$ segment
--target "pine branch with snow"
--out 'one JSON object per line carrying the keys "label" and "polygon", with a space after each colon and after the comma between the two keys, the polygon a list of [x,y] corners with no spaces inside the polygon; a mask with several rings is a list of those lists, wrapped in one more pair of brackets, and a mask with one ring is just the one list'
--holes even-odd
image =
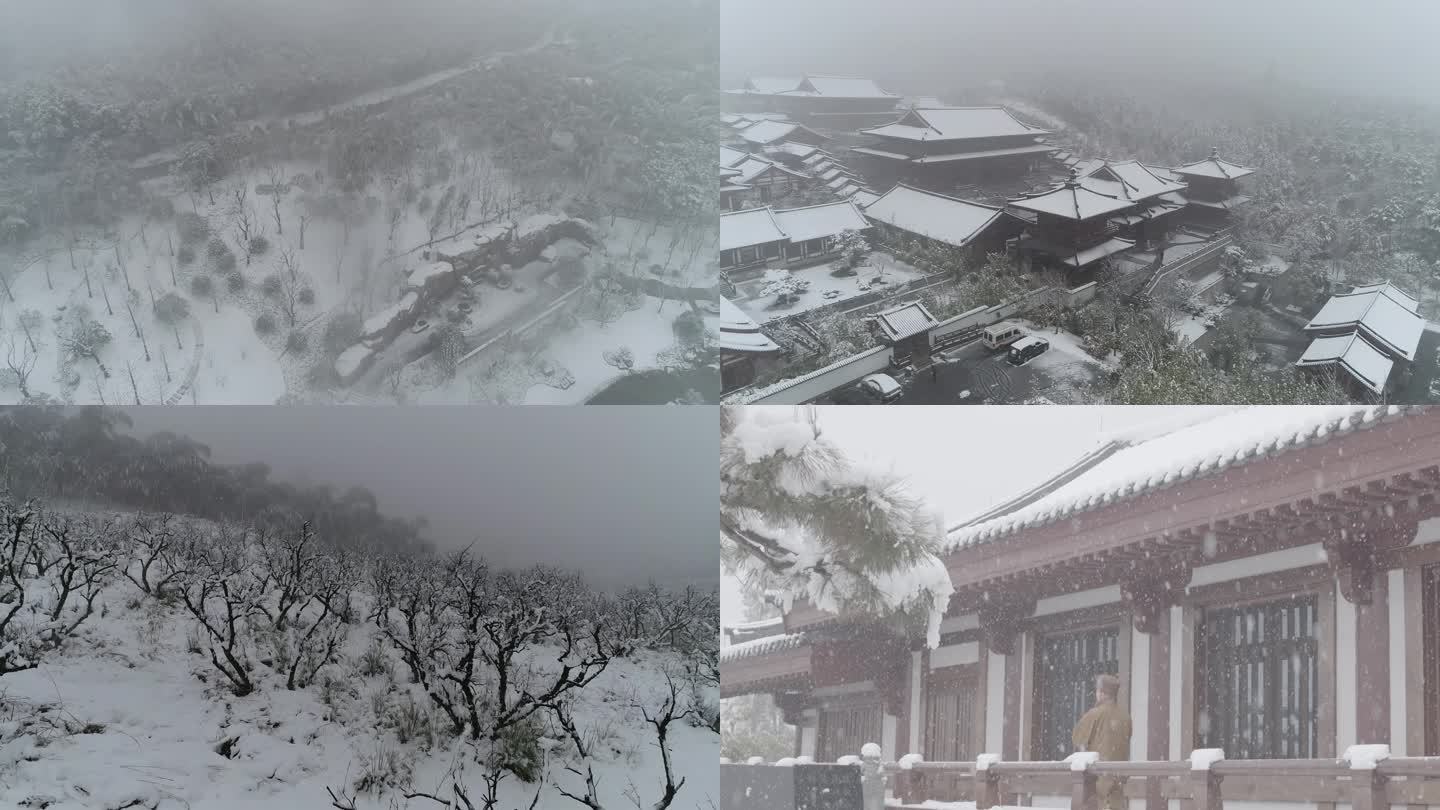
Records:
{"label": "pine branch with snow", "polygon": [[779,589],[787,604],[801,598],[828,612],[860,612],[884,619],[907,617],[924,620],[928,644],[938,645],[939,624],[954,588],[937,553],[944,535],[940,519],[893,474],[855,463],[834,442],[823,436],[814,409],[726,409],[721,414],[721,539],[726,565],[750,587]]}

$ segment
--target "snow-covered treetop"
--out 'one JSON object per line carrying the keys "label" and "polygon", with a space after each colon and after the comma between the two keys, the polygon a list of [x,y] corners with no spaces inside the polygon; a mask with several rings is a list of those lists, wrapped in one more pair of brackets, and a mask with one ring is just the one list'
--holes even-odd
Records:
{"label": "snow-covered treetop", "polygon": [[721,472],[721,536],[725,562],[746,587],[776,589],[788,611],[796,599],[806,600],[822,611],[865,615],[881,618],[924,618],[929,646],[938,646],[939,625],[953,590],[947,570],[937,554],[944,533],[939,516],[906,490],[904,481],[892,473],[855,463],[833,442],[823,436],[812,409],[766,409],[722,411]]}

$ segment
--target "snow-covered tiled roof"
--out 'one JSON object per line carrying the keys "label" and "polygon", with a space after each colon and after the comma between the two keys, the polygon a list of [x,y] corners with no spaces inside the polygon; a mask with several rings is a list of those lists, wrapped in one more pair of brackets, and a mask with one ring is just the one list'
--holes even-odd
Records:
{"label": "snow-covered tiled roof", "polygon": [[758,324],[727,298],[720,296],[719,301],[720,312],[718,346],[723,351],[750,353],[764,353],[778,351],[780,347],[762,332]]}
{"label": "snow-covered tiled roof", "polygon": [[1078,221],[1106,215],[1128,208],[1133,204],[1130,200],[1121,199],[1094,191],[1081,185],[1080,180],[1073,178],[1058,188],[1032,195],[1022,196],[1008,201],[1009,205],[1016,208]]}
{"label": "snow-covered tiled roof", "polygon": [[796,122],[766,120],[757,122],[739,131],[739,136],[748,142],[763,145],[778,143],[799,134],[807,134],[817,138],[825,137]]}
{"label": "snow-covered tiled roof", "polygon": [[718,249],[723,251],[787,240],[787,236],[777,223],[770,208],[767,206],[758,208],[721,213]]}
{"label": "snow-covered tiled roof", "polygon": [[1206,159],[1174,168],[1172,172],[1184,176],[1196,176],[1220,179],[1236,179],[1254,174],[1254,169],[1241,166],[1219,158],[1217,150],[1212,150],[1211,156]]}
{"label": "snow-covered tiled roof", "polygon": [[1382,394],[1395,362],[1370,343],[1356,331],[1344,335],[1319,337],[1312,341],[1295,365],[1302,368],[1331,365],[1338,365],[1373,393]]}
{"label": "snow-covered tiled roof", "polygon": [[801,633],[783,635],[767,637],[739,643],[728,646],[720,651],[720,659],[721,663],[802,647],[806,642],[806,635]]}
{"label": "snow-covered tiled roof", "polygon": [[1386,280],[1375,284],[1354,286],[1351,290],[1352,294],[1379,292],[1385,295],[1412,312],[1419,312],[1419,300]]}
{"label": "snow-covered tiled roof", "polygon": [[1134,247],[1135,241],[1119,237],[1114,237],[1099,244],[1077,251],[1062,254],[1058,252],[1051,251],[1054,256],[1068,266],[1078,269],[1099,260],[1124,251]]}
{"label": "snow-covered tiled roof", "polygon": [[1413,362],[1425,327],[1425,320],[1410,307],[1413,300],[1387,285],[1371,285],[1358,291],[1331,297],[1305,327],[1306,331],[1323,331],[1346,330],[1350,327],[1355,327],[1387,354]]}
{"label": "snow-covered tiled roof", "polygon": [[749,183],[767,171],[774,170],[796,177],[804,177],[807,176],[787,168],[781,164],[753,155],[751,155],[734,167],[740,170],[737,180],[742,183]]}
{"label": "snow-covered tiled roof", "polygon": [[794,90],[801,93],[811,93],[822,97],[839,98],[899,98],[896,95],[880,88],[874,80],[858,77],[807,74]]}
{"label": "snow-covered tiled roof", "polygon": [[729,147],[721,145],[719,148],[719,165],[726,168],[733,168],[745,160],[749,157],[748,153]]}
{"label": "snow-covered tiled roof", "polygon": [[1185,183],[1160,177],[1137,161],[1103,161],[1080,172],[1080,182],[1083,187],[1103,195],[1137,202],[1156,197],[1163,194],[1181,191],[1188,187]]}
{"label": "snow-covered tiled roof", "polygon": [[902,184],[898,184],[865,206],[864,213],[871,220],[957,247],[965,247],[1001,217],[1002,209],[947,196]]}
{"label": "snow-covered tiled roof", "polygon": [[939,323],[920,302],[912,302],[876,315],[876,322],[889,340],[894,341],[914,336],[935,326]]}
{"label": "snow-covered tiled roof", "polygon": [[767,148],[771,151],[788,154],[793,156],[802,160],[818,153],[824,153],[817,146],[795,142],[786,141],[776,144],[772,144]]}
{"label": "snow-covered tiled roof", "polygon": [[792,242],[802,242],[812,239],[837,236],[844,230],[865,230],[871,226],[864,216],[848,199],[835,202],[790,209],[781,209],[774,212],[775,221]]}
{"label": "snow-covered tiled roof", "polygon": [[918,107],[908,111],[897,121],[878,127],[863,129],[861,133],[918,141],[955,140],[1049,134],[1049,131],[1023,123],[1001,107]]}
{"label": "snow-covered tiled roof", "polygon": [[745,84],[744,89],[757,93],[774,94],[795,90],[801,83],[801,77],[751,77]]}
{"label": "snow-covered tiled roof", "polygon": [[1188,480],[1209,476],[1261,458],[1304,447],[1377,425],[1386,417],[1402,415],[1401,406],[1295,406],[1235,408],[1148,437],[1115,439],[1015,499],[949,529],[945,546],[948,551],[998,539],[1023,529],[1045,525]]}
{"label": "snow-covered tiled roof", "polygon": [[866,189],[857,189],[851,196],[851,200],[865,210],[868,216],[868,207],[881,197],[874,192]]}

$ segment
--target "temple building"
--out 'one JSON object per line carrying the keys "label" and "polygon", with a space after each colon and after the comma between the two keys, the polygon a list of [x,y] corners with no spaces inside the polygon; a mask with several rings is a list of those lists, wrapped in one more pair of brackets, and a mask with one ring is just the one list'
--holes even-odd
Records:
{"label": "temple building", "polygon": [[767,206],[746,210],[722,213],[720,220],[720,269],[729,271],[761,266],[812,264],[833,258],[837,249],[837,238],[845,231],[867,232],[871,225],[856,206],[847,199],[834,202],[787,209],[772,209]]}
{"label": "temple building", "polygon": [[913,108],[891,123],[861,131],[874,142],[851,150],[866,161],[859,167],[878,189],[900,182],[944,192],[961,183],[1017,179],[1049,160],[1056,148],[1039,140],[1050,131],[1021,122],[1002,107],[947,107],[943,108]]}
{"label": "temple building", "polygon": [[872,79],[857,77],[809,74],[799,77],[755,77],[747,80],[742,88],[725,92],[721,99],[728,112],[744,114],[765,113],[781,113],[795,121],[822,129],[851,130],[892,120],[901,97],[882,88]]}
{"label": "temple building", "polygon": [[[1119,677],[1119,702],[1133,718],[1129,760],[1175,763],[1183,777],[1195,749],[1222,749],[1226,760],[1285,760],[1286,767],[1328,767],[1354,744],[1386,744],[1394,756],[1440,755],[1440,480],[1440,409],[1317,406],[1228,410],[1114,438],[1070,464],[1054,465],[1050,480],[949,528],[941,555],[955,590],[933,649],[915,626],[823,612],[800,601],[787,610],[779,627],[766,625],[721,652],[721,696],[770,693],[795,729],[794,753],[828,763],[876,742],[891,763],[913,753],[928,763],[973,763],[984,753],[1006,762],[1062,760],[1072,753],[1071,730],[1093,700],[1097,674]],[[1228,802],[1348,803],[1350,794],[1317,778],[1246,775],[1236,768],[1223,785]],[[1165,780],[1131,779],[1122,787],[1133,808],[1173,808]],[[925,793],[906,802],[959,801],[977,782],[926,778]],[[1072,783],[1069,765],[1058,765],[1051,792],[1035,789],[1026,804],[1065,807]]]}
{"label": "temple building", "polygon": [[1250,198],[1244,194],[1238,181],[1255,173],[1254,169],[1243,167],[1220,158],[1216,149],[1209,158],[1172,169],[1172,173],[1189,186],[1183,196],[1187,204],[1187,217],[1198,224],[1213,225],[1222,225],[1228,222],[1233,211],[1247,203]]}
{"label": "temple building", "polygon": [[1091,192],[1131,203],[1111,216],[1111,222],[1119,226],[1119,235],[1133,241],[1141,250],[1163,239],[1165,235],[1179,224],[1178,219],[1187,202],[1180,194],[1187,189],[1186,183],[1166,177],[1167,170],[1148,167],[1134,160],[1124,161],[1097,160],[1089,162],[1078,173],[1080,185]]}
{"label": "temple building", "polygon": [[988,253],[1005,251],[1007,240],[1018,234],[1019,222],[1005,215],[1003,209],[972,202],[901,184],[897,185],[863,206],[865,216],[876,225],[876,235],[882,243],[897,245],[909,240],[918,240],[960,251],[974,265],[983,264]]}
{"label": "temple building", "polygon": [[719,300],[720,313],[717,345],[720,353],[722,390],[727,392],[750,384],[756,379],[756,375],[779,361],[781,348],[763,332],[758,324],[727,298],[721,296]]}
{"label": "temple building", "polygon": [[[1135,246],[1135,241],[1121,236],[1124,225],[1113,220],[1117,215],[1134,210],[1138,203],[1123,196],[1115,187],[1125,183],[1108,181],[1103,176],[1087,181],[1072,170],[1071,178],[1053,190],[1009,200],[1009,210],[1027,222],[1026,232],[1019,242],[1021,256],[1035,269],[1064,269],[1072,283],[1090,282],[1101,261]],[[1096,186],[1106,187],[1110,194],[1095,190]]]}
{"label": "temple building", "polygon": [[1313,340],[1296,364],[1300,369],[1334,371],[1342,385],[1359,401],[1372,401],[1384,397],[1409,371],[1415,361],[1426,321],[1419,314],[1419,301],[1388,282],[1353,287],[1349,293],[1332,296],[1303,329]]}

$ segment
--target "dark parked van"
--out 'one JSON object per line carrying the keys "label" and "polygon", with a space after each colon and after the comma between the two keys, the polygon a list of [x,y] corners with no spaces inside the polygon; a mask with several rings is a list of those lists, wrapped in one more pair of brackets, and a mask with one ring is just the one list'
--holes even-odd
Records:
{"label": "dark parked van", "polygon": [[1049,344],[1045,339],[1033,336],[1028,336],[1017,341],[1011,345],[1008,354],[1008,361],[1014,365],[1022,365],[1031,359],[1049,350]]}

